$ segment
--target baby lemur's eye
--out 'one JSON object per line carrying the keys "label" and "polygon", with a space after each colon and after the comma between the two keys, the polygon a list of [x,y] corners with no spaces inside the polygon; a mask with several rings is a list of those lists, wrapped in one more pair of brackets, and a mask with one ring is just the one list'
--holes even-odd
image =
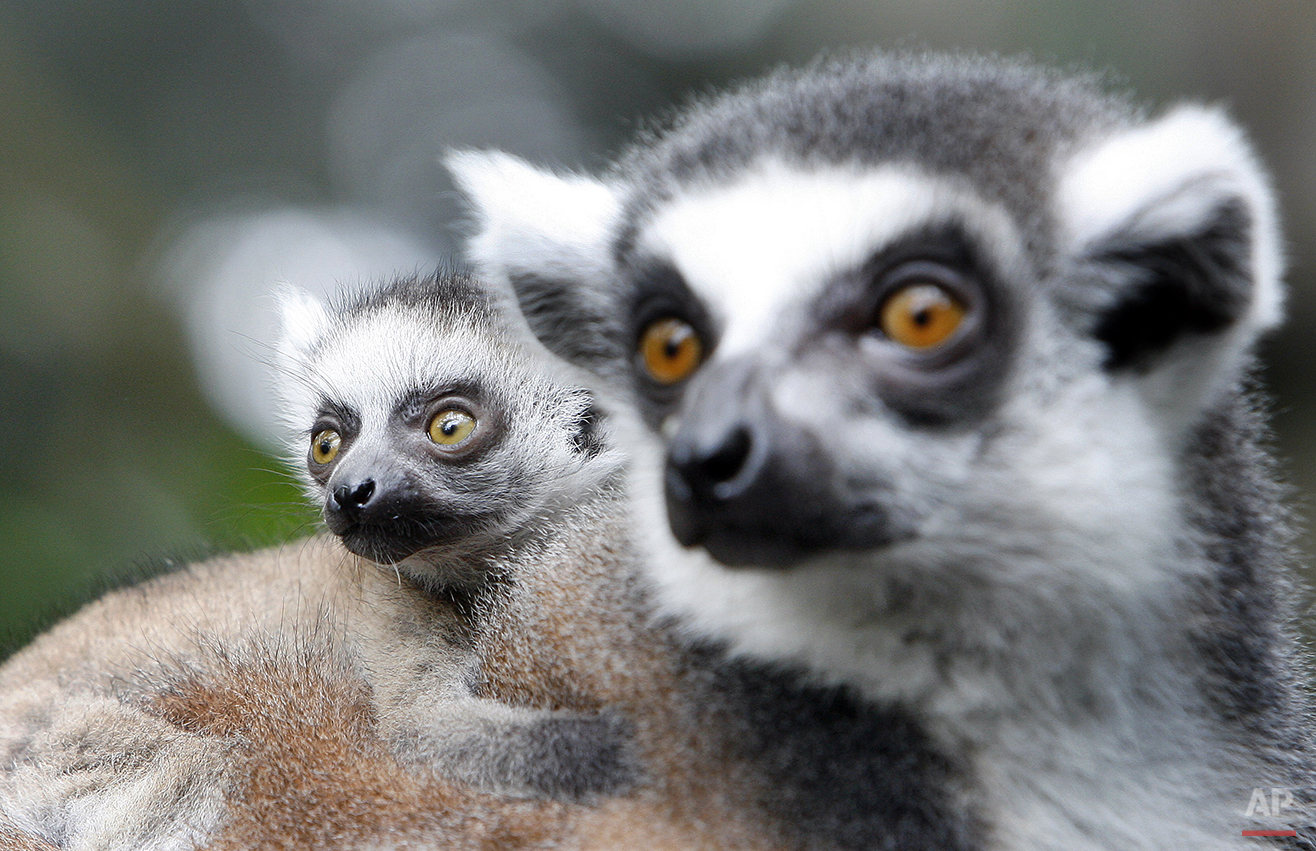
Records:
{"label": "baby lemur's eye", "polygon": [[329,464],[336,458],[341,446],[341,436],[337,431],[330,429],[323,429],[314,434],[311,445],[311,458],[316,464],[323,465]]}
{"label": "baby lemur's eye", "polygon": [[882,332],[891,340],[908,348],[922,350],[934,348],[951,339],[960,327],[968,310],[963,302],[941,285],[929,282],[913,282],[900,287],[885,298],[878,312],[878,324]]}
{"label": "baby lemur's eye", "polygon": [[428,435],[434,443],[443,446],[456,446],[468,439],[474,430],[477,422],[474,416],[468,412],[459,408],[452,407],[441,410],[431,419],[428,428]]}
{"label": "baby lemur's eye", "polygon": [[703,343],[695,329],[688,323],[676,317],[665,317],[652,322],[643,329],[639,342],[639,353],[644,367],[651,378],[660,384],[671,385],[688,378],[703,361]]}

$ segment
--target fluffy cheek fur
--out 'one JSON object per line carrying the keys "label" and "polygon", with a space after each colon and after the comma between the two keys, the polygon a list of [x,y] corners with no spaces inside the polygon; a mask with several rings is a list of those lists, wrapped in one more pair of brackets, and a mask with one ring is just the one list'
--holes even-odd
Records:
{"label": "fluffy cheek fur", "polygon": [[628,421],[622,438],[633,450],[632,492],[651,550],[662,615],[676,616],[693,634],[726,640],[734,653],[804,665],[823,681],[859,683],[877,696],[927,700],[941,686],[933,646],[956,647],[974,656],[1008,647],[1032,647],[1060,637],[1080,612],[1156,595],[1173,581],[1184,544],[1165,531],[1176,527],[1175,485],[1165,427],[1136,385],[1074,363],[1068,368],[1049,347],[1064,331],[1056,324],[1052,334],[1029,338],[1020,358],[1045,360],[1055,366],[1045,386],[1010,389],[1003,404],[984,427],[960,434],[920,433],[878,416],[831,432],[828,450],[853,477],[888,482],[891,510],[910,518],[916,533],[910,541],[869,552],[826,554],[789,570],[727,569],[701,550],[680,548],[668,530],[663,497],[664,441],[637,421]]}
{"label": "fluffy cheek fur", "polygon": [[[313,504],[324,507],[331,498],[325,483],[310,475],[307,456],[311,432],[324,407],[345,412],[353,421],[335,463],[354,476],[391,477],[407,495],[400,523],[419,549],[395,566],[423,583],[477,587],[487,581],[500,552],[553,531],[551,523],[564,510],[592,496],[621,466],[613,451],[583,433],[593,396],[581,389],[574,373],[488,318],[438,307],[388,305],[331,316],[317,304],[292,296],[285,303],[285,336],[281,350],[284,411],[290,435],[289,458]],[[402,410],[450,392],[469,397],[482,421],[484,446],[465,456],[446,457],[420,436],[398,431],[426,425],[399,418]],[[393,535],[392,528],[380,526],[378,534]]]}

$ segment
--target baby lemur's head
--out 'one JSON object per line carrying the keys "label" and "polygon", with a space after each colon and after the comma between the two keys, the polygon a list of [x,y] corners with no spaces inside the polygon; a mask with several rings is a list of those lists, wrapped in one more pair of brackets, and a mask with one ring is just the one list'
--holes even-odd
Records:
{"label": "baby lemur's head", "polygon": [[617,464],[598,437],[599,422],[590,393],[571,382],[566,367],[542,349],[520,322],[519,315],[466,274],[441,272],[431,277],[400,279],[341,305],[325,306],[303,292],[289,291],[282,296],[283,334],[279,349],[284,416],[291,428],[293,463],[330,528],[352,552],[377,562],[394,565],[422,583],[439,586],[482,584],[509,550],[552,528],[552,523],[609,480]]}

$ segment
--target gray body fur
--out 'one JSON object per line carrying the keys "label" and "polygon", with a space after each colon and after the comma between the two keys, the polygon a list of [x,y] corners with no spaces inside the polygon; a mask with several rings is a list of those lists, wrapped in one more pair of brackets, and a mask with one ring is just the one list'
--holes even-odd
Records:
{"label": "gray body fur", "polygon": [[[504,155],[456,154],[449,163],[471,200],[477,226],[469,251],[484,273],[514,286],[531,325],[550,348],[600,374],[620,406],[643,420],[626,436],[656,606],[694,646],[712,647],[711,675],[732,683],[735,669],[780,673],[781,690],[751,706],[821,705],[807,685],[844,690],[836,713],[880,712],[903,723],[868,730],[878,740],[910,742],[949,770],[907,774],[886,824],[867,801],[837,799],[836,786],[785,779],[780,813],[819,814],[798,839],[804,847],[1052,849],[1225,849],[1257,847],[1243,829],[1298,828],[1300,838],[1270,841],[1311,848],[1311,727],[1294,635],[1288,523],[1265,447],[1264,414],[1250,379],[1255,338],[1278,320],[1281,298],[1277,226],[1267,180],[1238,129],[1215,110],[1186,105],[1154,118],[1094,83],[1015,63],[962,57],[874,57],[786,71],[696,104],[638,145],[601,178],[545,173]],[[912,257],[966,291],[972,320],[945,357],[902,352],[871,325],[874,293]],[[674,313],[703,337],[704,361],[690,379],[664,388],[645,377],[636,349],[647,320]],[[786,724],[763,732],[799,779],[818,743]],[[1249,805],[1255,789],[1290,789],[1295,803],[1271,817]],[[767,711],[761,721],[783,723],[792,713]],[[900,769],[870,753],[879,774]]]}

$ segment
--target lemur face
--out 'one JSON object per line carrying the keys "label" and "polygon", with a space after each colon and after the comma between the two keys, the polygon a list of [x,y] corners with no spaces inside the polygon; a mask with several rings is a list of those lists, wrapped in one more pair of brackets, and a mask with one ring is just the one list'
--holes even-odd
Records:
{"label": "lemur face", "polygon": [[959,487],[959,481],[933,482],[961,468],[997,404],[1019,349],[1024,306],[1007,283],[1032,276],[1009,221],[973,197],[893,169],[856,177],[843,171],[802,173],[776,166],[751,170],[737,180],[676,200],[652,213],[619,263],[634,347],[630,382],[650,424],[667,437],[664,486],[670,528],[682,545],[701,545],[727,565],[787,566],[828,550],[866,551],[914,538],[927,515],[931,487]]}
{"label": "lemur face", "polygon": [[[1280,299],[1274,219],[1263,176],[1237,129],[1215,111],[1185,106],[1151,121],[1090,85],[1015,66],[918,60],[846,64],[771,79],[696,107],[648,147],[633,151],[606,180],[547,174],[504,155],[458,154],[448,162],[471,199],[480,229],[469,248],[484,270],[513,284],[532,327],[557,352],[592,369],[633,399],[651,433],[636,452],[640,494],[660,494],[673,538],[687,546],[699,545],[724,566],[795,570],[827,561],[933,574],[946,565],[1046,562],[1056,552],[1126,552],[1129,566],[1155,562],[1176,507],[1176,459],[1192,426],[1235,380],[1257,333],[1277,320]],[[1102,569],[1090,581],[1124,581]]]}
{"label": "lemur face", "polygon": [[[357,555],[422,573],[462,571],[463,558],[496,551],[572,496],[572,476],[581,473],[597,452],[591,396],[561,382],[548,358],[526,349],[470,281],[441,278],[434,281],[403,281],[364,297],[356,304],[332,313],[300,295],[285,298],[284,370],[288,418],[298,435],[292,446],[311,497],[322,506],[326,524]],[[443,581],[478,581],[479,577],[446,576]]]}
{"label": "lemur face", "polygon": [[[490,454],[497,451],[505,411],[480,399],[488,392],[476,382],[457,380],[418,387],[393,401],[392,407],[366,412],[351,400],[325,400],[312,426],[305,459],[310,479],[320,487],[325,523],[355,553],[386,563],[398,562],[426,548],[452,543],[467,536],[464,530],[488,524],[487,512],[494,507],[451,488],[450,482],[462,479],[464,470],[480,476]],[[383,329],[364,326],[365,334],[383,334]]]}

